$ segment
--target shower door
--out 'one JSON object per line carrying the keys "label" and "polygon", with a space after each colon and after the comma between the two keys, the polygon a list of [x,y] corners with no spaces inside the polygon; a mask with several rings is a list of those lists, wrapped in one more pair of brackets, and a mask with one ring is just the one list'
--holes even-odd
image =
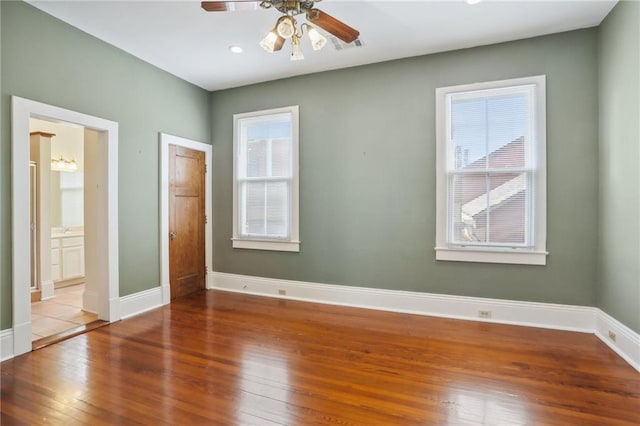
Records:
{"label": "shower door", "polygon": [[32,161],[30,163],[30,250],[30,267],[31,275],[30,285],[31,291],[38,290],[38,273],[37,226],[36,222],[37,212],[37,163]]}

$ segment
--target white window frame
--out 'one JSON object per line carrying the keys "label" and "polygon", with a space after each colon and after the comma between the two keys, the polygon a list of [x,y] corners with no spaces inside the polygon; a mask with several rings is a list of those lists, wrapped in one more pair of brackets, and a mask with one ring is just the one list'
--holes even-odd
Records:
{"label": "white window frame", "polygon": [[[546,249],[546,77],[542,75],[529,77],[436,88],[436,260],[494,263],[545,265],[548,253]],[[527,153],[534,168],[530,172],[530,180],[533,190],[533,204],[530,215],[532,220],[529,236],[532,240],[529,247],[497,245],[484,245],[480,246],[456,244],[450,240],[448,208],[450,200],[449,177],[453,154],[449,141],[451,95],[498,89],[520,88],[524,86],[533,86],[533,95],[530,103],[533,114],[532,150]]]}
{"label": "white window frame", "polygon": [[[232,244],[233,248],[296,252],[300,252],[299,226],[299,106],[292,106],[237,114],[233,115],[233,155],[234,159],[233,176],[233,231]],[[239,170],[241,170],[241,155],[240,150],[242,146],[240,126],[242,121],[246,119],[253,119],[259,117],[266,117],[285,113],[291,114],[292,136],[292,174],[290,180],[291,189],[289,211],[290,230],[288,238],[284,239],[277,238],[254,237],[241,234],[239,224],[240,204],[240,183]]]}

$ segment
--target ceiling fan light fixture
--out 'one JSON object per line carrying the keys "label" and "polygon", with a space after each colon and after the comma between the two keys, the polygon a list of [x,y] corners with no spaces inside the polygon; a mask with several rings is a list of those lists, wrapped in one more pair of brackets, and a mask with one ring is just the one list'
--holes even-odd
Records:
{"label": "ceiling fan light fixture", "polygon": [[285,39],[281,37],[276,33],[274,29],[267,34],[263,40],[259,43],[262,48],[267,52],[272,53],[275,51],[279,51],[282,47],[284,43]]}
{"label": "ceiling fan light fixture", "polygon": [[327,40],[318,30],[311,26],[307,24],[307,30],[311,43],[313,50],[319,50],[323,48],[327,42]]}
{"label": "ceiling fan light fixture", "polygon": [[295,22],[293,18],[289,16],[282,16],[277,22],[276,27],[276,31],[279,36],[285,39],[292,38],[296,33]]}
{"label": "ceiling fan light fixture", "polygon": [[304,56],[302,53],[300,49],[299,42],[299,38],[295,35],[292,39],[292,53],[290,59],[292,61],[304,60]]}
{"label": "ceiling fan light fixture", "polygon": [[[243,9],[247,6],[254,8],[258,6],[265,9],[275,8],[281,14],[272,30],[259,43],[264,50],[270,53],[281,50],[287,39],[291,39],[292,47],[291,61],[304,59],[299,45],[300,39],[304,34],[306,27],[313,50],[320,50],[326,45],[327,39],[319,32],[317,27],[347,44],[358,40],[359,31],[349,26],[343,22],[318,9],[314,8],[314,4],[322,0],[211,0],[201,2],[202,8],[209,12],[220,12]],[[304,13],[308,22],[314,25],[302,24],[299,29],[295,17]],[[234,53],[240,50],[233,48]],[[466,0],[470,1],[481,1],[479,0]]]}
{"label": "ceiling fan light fixture", "polygon": [[259,44],[266,51],[273,54],[275,45],[278,37],[274,31],[270,31],[261,41]]}

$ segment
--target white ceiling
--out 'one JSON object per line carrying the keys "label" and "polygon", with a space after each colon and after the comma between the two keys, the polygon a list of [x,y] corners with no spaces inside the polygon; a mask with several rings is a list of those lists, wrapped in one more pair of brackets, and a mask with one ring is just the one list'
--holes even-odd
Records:
{"label": "white ceiling", "polygon": [[[471,6],[463,0],[435,1],[354,1],[326,0],[316,3],[316,7],[359,30],[364,47],[335,50],[330,41],[321,51],[313,51],[306,36],[301,45],[306,60],[294,62],[289,61],[290,47],[289,41],[281,51],[269,55],[257,44],[274,25],[279,13],[274,10],[244,10],[229,12],[205,12],[198,1],[98,1],[94,0],[78,1],[27,0],[34,6],[84,31],[181,78],[208,90],[218,90],[286,77],[395,59],[537,36],[598,25],[615,5],[617,0],[590,1],[586,0],[554,1],[485,1]],[[230,45],[240,45],[245,51],[241,55],[229,52]],[[305,21],[301,14],[300,23]]]}

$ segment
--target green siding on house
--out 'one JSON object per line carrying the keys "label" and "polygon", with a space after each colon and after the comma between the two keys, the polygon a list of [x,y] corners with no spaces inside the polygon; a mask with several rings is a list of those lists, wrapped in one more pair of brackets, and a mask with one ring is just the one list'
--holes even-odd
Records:
{"label": "green siding on house", "polygon": [[[501,44],[412,58],[280,80],[212,93],[211,111],[214,152],[214,267],[216,271],[314,282],[506,299],[585,305],[595,305],[597,225],[597,156],[598,152],[597,29],[588,29]],[[548,263],[545,267],[435,261],[435,89],[442,86],[536,75],[547,75],[548,227]],[[232,249],[232,114],[289,105],[300,105],[300,222],[301,252],[297,254]]]}
{"label": "green siding on house", "polygon": [[209,92],[190,84],[52,17],[25,3],[2,1],[1,6],[2,99],[0,166],[1,233],[0,262],[1,329],[11,327],[11,181],[10,96],[14,95],[119,122],[119,232],[120,296],[159,286],[158,161],[158,131],[173,134],[205,142],[210,142],[210,128],[208,107]]}
{"label": "green siding on house", "polygon": [[599,264],[597,303],[600,308],[640,334],[640,3],[623,1],[616,6],[599,28],[599,73],[600,133]]}

